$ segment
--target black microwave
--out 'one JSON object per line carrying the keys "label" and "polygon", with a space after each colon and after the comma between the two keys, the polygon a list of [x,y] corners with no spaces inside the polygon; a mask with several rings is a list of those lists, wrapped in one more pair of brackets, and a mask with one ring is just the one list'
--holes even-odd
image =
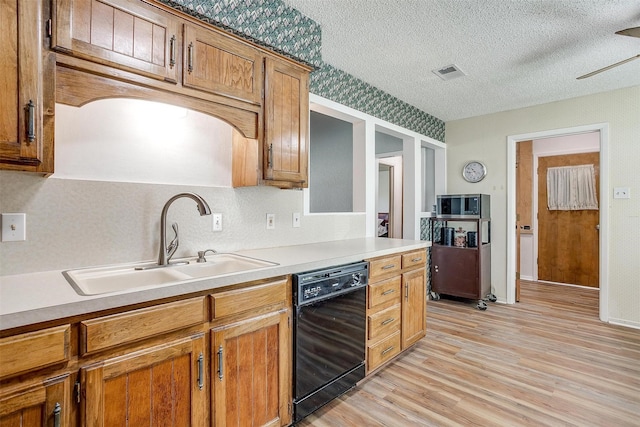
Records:
{"label": "black microwave", "polygon": [[437,217],[446,218],[490,218],[490,196],[485,194],[467,194],[463,195],[437,195],[436,213]]}

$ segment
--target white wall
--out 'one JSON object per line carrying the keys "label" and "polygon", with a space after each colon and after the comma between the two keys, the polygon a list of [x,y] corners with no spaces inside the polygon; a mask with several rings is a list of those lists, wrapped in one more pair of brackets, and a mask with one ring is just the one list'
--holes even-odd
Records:
{"label": "white wall", "polygon": [[[507,248],[507,136],[604,123],[609,125],[609,187],[601,190],[607,194],[607,204],[600,209],[608,209],[609,222],[600,226],[607,227],[611,244],[608,251],[608,276],[603,279],[608,281],[608,303],[609,321],[633,326],[640,327],[640,245],[636,244],[640,239],[640,174],[635,173],[640,155],[640,86],[526,108],[449,122],[446,126],[448,193],[486,193],[492,195],[492,283],[495,294],[502,300],[506,300]],[[488,167],[488,176],[478,184],[467,184],[460,176],[461,169],[465,162],[472,159],[482,160]],[[613,187],[631,187],[632,199],[612,199]]]}

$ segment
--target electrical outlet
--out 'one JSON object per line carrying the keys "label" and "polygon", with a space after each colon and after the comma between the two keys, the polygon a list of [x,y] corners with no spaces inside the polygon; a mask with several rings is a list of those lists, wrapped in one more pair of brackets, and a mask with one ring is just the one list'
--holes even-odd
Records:
{"label": "electrical outlet", "polygon": [[214,213],[212,214],[213,220],[213,231],[222,231],[222,214],[220,213]]}
{"label": "electrical outlet", "polygon": [[614,198],[617,199],[630,199],[630,187],[614,187]]}
{"label": "electrical outlet", "polygon": [[300,227],[300,213],[296,212],[292,214],[292,227],[296,228]]}
{"label": "electrical outlet", "polygon": [[15,241],[26,241],[26,213],[2,213],[2,242]]}
{"label": "electrical outlet", "polygon": [[266,214],[266,228],[269,229],[275,229],[275,214]]}

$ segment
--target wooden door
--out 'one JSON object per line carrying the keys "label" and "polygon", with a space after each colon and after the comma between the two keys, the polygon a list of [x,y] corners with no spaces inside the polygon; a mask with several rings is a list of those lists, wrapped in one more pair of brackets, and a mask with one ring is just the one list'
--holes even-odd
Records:
{"label": "wooden door", "polygon": [[426,270],[423,268],[417,270],[411,271],[402,275],[403,294],[402,305],[402,349],[404,350],[425,336],[426,330]]}
{"label": "wooden door", "polygon": [[70,404],[67,397],[71,395],[69,376],[65,375],[36,384],[26,384],[22,387],[9,393],[0,395],[0,427],[36,427],[53,426],[58,427],[70,425]]}
{"label": "wooden door", "polygon": [[212,354],[213,410],[216,427],[233,426],[276,426],[289,425],[291,418],[290,409],[291,395],[291,333],[289,327],[289,309],[212,330]]}
{"label": "wooden door", "polygon": [[154,7],[137,0],[55,0],[56,15],[55,31],[52,38],[52,47],[58,51],[130,71],[156,79],[177,82],[179,25],[176,19]]}
{"label": "wooden door", "polygon": [[263,62],[261,53],[252,47],[213,31],[192,25],[185,25],[184,35],[183,82],[184,86],[235,98],[256,104],[260,104],[262,100]]}
{"label": "wooden door", "polygon": [[588,164],[593,164],[596,172],[596,189],[599,201],[599,152],[543,157],[538,158],[538,280],[594,287],[599,287],[599,210],[551,211],[547,209],[547,189],[546,182],[547,168],[552,167]]}
{"label": "wooden door", "polygon": [[31,0],[0,0],[0,28],[2,28],[2,42],[0,48],[0,112],[0,162],[38,166],[42,160],[43,111],[41,42],[42,34],[42,2]]}
{"label": "wooden door", "polygon": [[265,120],[264,179],[269,180],[288,182],[292,183],[299,187],[308,187],[307,171],[308,167],[308,149],[307,145],[308,137],[309,110],[308,95],[308,72],[283,62],[266,59],[265,91]]}
{"label": "wooden door", "polygon": [[517,303],[520,299],[521,254],[521,235],[533,233],[532,226],[532,215],[533,193],[532,181],[533,177],[532,171],[533,167],[533,140],[521,141],[516,144],[516,286],[515,299]]}
{"label": "wooden door", "polygon": [[81,370],[82,387],[85,392],[85,397],[83,417],[84,425],[93,427],[128,426],[154,426],[158,425],[180,427],[205,425],[207,407],[206,364],[204,334],[114,358]]}

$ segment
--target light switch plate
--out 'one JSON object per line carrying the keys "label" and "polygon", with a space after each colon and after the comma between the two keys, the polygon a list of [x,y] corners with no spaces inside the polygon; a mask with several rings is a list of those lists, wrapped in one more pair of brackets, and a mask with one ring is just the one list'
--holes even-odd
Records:
{"label": "light switch plate", "polygon": [[295,212],[292,216],[292,227],[297,228],[301,227],[300,226],[300,214],[299,212]]}
{"label": "light switch plate", "polygon": [[26,213],[2,213],[2,242],[17,241],[26,241]]}
{"label": "light switch plate", "polygon": [[222,214],[220,213],[214,213],[212,214],[213,220],[212,218],[213,224],[213,231],[222,231]]}
{"label": "light switch plate", "polygon": [[614,187],[614,199],[630,199],[630,187]]}

